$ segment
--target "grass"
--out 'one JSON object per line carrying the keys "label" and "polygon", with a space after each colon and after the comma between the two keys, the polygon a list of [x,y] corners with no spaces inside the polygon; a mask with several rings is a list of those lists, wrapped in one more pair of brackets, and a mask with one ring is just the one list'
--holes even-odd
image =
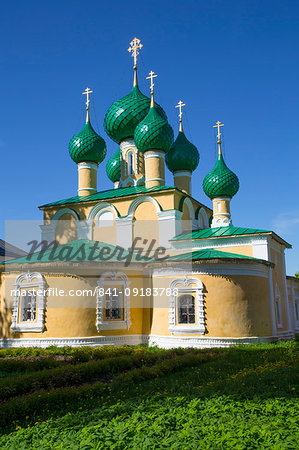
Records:
{"label": "grass", "polygon": [[[118,356],[122,362],[103,380],[78,383],[78,376],[74,385],[53,388],[50,383],[48,388],[41,390],[38,383],[31,385],[30,392],[9,399],[2,404],[0,419],[2,423],[1,449],[201,449],[295,449],[299,447],[298,425],[298,376],[299,370],[298,343],[293,342],[242,346],[229,349],[168,351],[143,347],[92,349],[83,349],[77,353],[73,350],[50,349],[50,353],[34,354],[35,358],[63,356],[67,359],[66,367],[73,363],[72,369],[82,370],[82,358],[88,366],[92,360],[98,359],[114,361]],[[19,371],[8,374],[9,380],[28,378],[27,372],[23,373],[21,364]],[[36,364],[37,370],[29,375],[36,373],[36,381],[41,373],[41,366]],[[43,371],[43,378],[53,370],[46,365]],[[13,361],[14,355],[11,349],[9,354],[1,357]],[[18,352],[18,359],[25,357]],[[34,356],[29,354],[25,358]]]}

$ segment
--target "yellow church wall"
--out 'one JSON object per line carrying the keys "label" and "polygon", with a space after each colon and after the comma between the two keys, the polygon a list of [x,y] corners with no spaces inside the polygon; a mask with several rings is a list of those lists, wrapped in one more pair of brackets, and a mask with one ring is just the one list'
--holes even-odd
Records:
{"label": "yellow church wall", "polygon": [[[96,326],[96,295],[87,295],[86,291],[91,290],[94,294],[101,272],[97,276],[83,277],[79,277],[44,275],[47,284],[46,288],[51,292],[51,288],[56,289],[53,295],[46,296],[45,323],[44,332],[19,332],[13,333],[10,327],[12,323],[12,311],[14,298],[10,293],[14,288],[14,283],[17,277],[20,273],[5,274],[6,281],[6,288],[1,282],[0,312],[1,329],[0,334],[0,338],[45,338],[97,336],[122,335],[130,335],[148,333],[149,329],[149,324],[144,324],[144,320],[148,320],[150,313],[149,308],[144,308],[144,297],[130,295],[130,316],[131,324],[129,329],[101,330],[98,332]],[[143,275],[139,272],[131,271],[128,275],[130,289],[137,288],[139,293],[144,286],[144,280]],[[68,294],[63,296],[55,294],[61,290]],[[85,295],[76,295],[77,289],[81,293],[85,290]],[[1,281],[5,275],[1,272]],[[74,296],[69,294],[72,289]]]}
{"label": "yellow church wall", "polygon": [[[272,335],[270,312],[268,286],[268,279],[264,277],[241,275],[192,275],[192,277],[200,279],[204,286],[204,300],[206,323],[206,331],[205,336],[210,337],[235,337],[268,336]],[[166,335],[170,336],[169,328],[169,297],[154,299],[154,305],[151,334],[156,335]],[[158,288],[169,287],[171,281],[177,277],[172,276],[170,277],[160,277],[153,280],[153,286]]]}
{"label": "yellow church wall", "polygon": [[64,244],[73,240],[77,240],[77,229],[76,220],[72,214],[70,214],[66,213],[61,216],[57,222],[56,230],[55,231],[55,240],[60,244]]}
{"label": "yellow church wall", "polygon": [[276,283],[279,290],[281,301],[282,322],[282,326],[277,329],[278,332],[282,331],[286,331],[288,329],[287,322],[287,315],[286,311],[284,285],[283,273],[282,256],[281,252],[277,251],[270,247],[270,257],[271,261],[275,264],[274,268],[272,270],[272,280],[273,284],[274,302],[275,300],[275,289]]}

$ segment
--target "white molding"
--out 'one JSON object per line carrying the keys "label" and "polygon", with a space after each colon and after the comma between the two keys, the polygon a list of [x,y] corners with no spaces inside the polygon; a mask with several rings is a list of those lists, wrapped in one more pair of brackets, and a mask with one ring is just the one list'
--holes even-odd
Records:
{"label": "white molding", "polygon": [[269,293],[269,301],[270,309],[271,325],[272,333],[275,337],[277,334],[276,320],[275,307],[275,302],[273,288],[273,271],[272,267],[269,267],[268,287]]}
{"label": "white molding", "polygon": [[[229,213],[228,218],[220,218],[214,217],[215,216],[217,216],[217,213],[213,214],[213,219],[212,218],[211,228],[222,227],[232,226],[232,221],[230,217],[230,215]],[[227,215],[225,214],[218,214],[221,215]]]}
{"label": "white molding", "polygon": [[167,248],[171,248],[171,244],[169,241],[175,236],[181,234],[182,230],[182,220],[181,220],[183,213],[180,211],[174,209],[168,210],[161,211],[157,213],[158,217],[159,227],[159,245]]}
{"label": "white molding", "polygon": [[108,202],[99,202],[101,203],[97,203],[91,210],[88,216],[88,218],[87,220],[92,223],[98,213],[102,210],[104,209],[108,209],[112,211],[115,215],[115,217],[118,217],[119,215],[118,211],[115,207],[115,206]]}
{"label": "white molding", "polygon": [[161,150],[149,150],[144,153],[144,158],[145,160],[151,158],[160,158],[164,160],[165,158],[165,152]]}
{"label": "white molding", "polygon": [[[259,336],[247,337],[216,337],[194,336],[176,336],[154,335],[149,335],[149,345],[156,345],[161,348],[176,348],[178,347],[189,348],[187,347],[202,348],[229,347],[235,345],[245,344],[262,343],[273,342],[278,340],[277,336],[265,336],[257,337]],[[293,335],[292,333],[287,333],[279,335],[279,337],[283,339],[292,339]]]}
{"label": "white molding", "polygon": [[96,163],[90,162],[81,162],[79,163],[78,164],[78,170],[84,169],[88,169],[97,170],[98,166]]}
{"label": "white molding", "polygon": [[[125,273],[121,272],[114,272],[104,272],[100,277],[98,281],[97,299],[96,314],[96,326],[98,331],[104,330],[108,330],[129,329],[131,325],[130,314],[130,296],[125,294],[129,287],[129,283],[128,278]],[[99,290],[105,286],[111,286],[111,289],[116,286],[122,286],[123,304],[123,320],[114,320],[108,321],[104,320],[104,296],[99,294]],[[117,282],[117,278],[121,280],[121,282]]]}
{"label": "white molding", "polygon": [[[192,264],[192,274],[219,275],[241,275],[258,276],[268,278],[268,268],[266,265],[259,263],[253,264],[247,265],[249,264],[231,262],[214,264],[210,264],[205,263],[201,264],[194,264],[194,261]],[[186,269],[182,266],[181,262],[177,262],[177,266],[173,261],[172,267],[164,267],[154,268],[152,272],[154,277],[160,277],[182,275],[184,276],[186,273]],[[189,271],[189,264],[188,266],[187,266]]]}
{"label": "white molding", "polygon": [[160,181],[165,182],[165,179],[163,178],[153,178],[149,179],[146,179],[146,182],[156,181]]}
{"label": "white molding", "polygon": [[213,201],[231,201],[231,198],[227,197],[217,197],[213,198]]}
{"label": "white molding", "polygon": [[173,173],[174,177],[182,177],[184,176],[192,178],[191,177],[192,175],[192,171],[184,170],[185,171],[181,170],[183,171],[174,171]]}
{"label": "white molding", "polygon": [[[171,281],[170,286],[171,292],[175,289],[177,289],[179,295],[181,292],[186,293],[190,293],[195,291],[195,303],[196,319],[196,323],[191,325],[185,324],[176,324],[176,297],[172,292],[169,298],[169,328],[168,328],[172,335],[187,334],[204,334],[205,330],[204,308],[203,291],[203,285],[200,279],[194,278],[187,278],[186,276],[183,278],[177,278]],[[192,283],[196,285],[196,287],[191,287]],[[182,285],[184,286],[177,287],[177,285]]]}
{"label": "white molding", "polygon": [[283,327],[282,311],[281,304],[281,296],[277,283],[275,285],[274,296],[274,300],[276,304],[277,302],[278,308],[278,312],[280,320],[278,321],[277,313],[276,311],[276,307],[275,305],[276,321],[277,329]]}
{"label": "white molding", "polygon": [[152,197],[147,195],[143,195],[141,196],[136,198],[131,204],[129,208],[128,213],[126,217],[127,221],[130,217],[132,219],[134,215],[135,211],[139,205],[145,202],[150,202],[155,206],[156,210],[157,213],[161,211],[162,211],[162,209],[160,205],[155,198]]}
{"label": "white molding", "polygon": [[292,329],[291,322],[289,307],[288,297],[287,282],[286,275],[285,258],[284,249],[282,248],[280,253],[281,257],[282,267],[283,289],[284,289],[285,309],[287,324],[287,329],[290,330]]}
{"label": "white molding", "polygon": [[200,216],[202,219],[202,224],[203,226],[199,228],[209,228],[209,219],[205,209],[202,207],[201,207],[198,213],[198,226],[199,224],[199,220]]}
{"label": "white molding", "polygon": [[95,347],[113,345],[113,346],[126,345],[131,345],[148,344],[148,335],[137,334],[135,335],[105,336],[76,337],[50,338],[29,338],[7,339],[0,339],[0,348],[6,348],[33,347],[46,348],[54,345],[58,347],[62,347],[66,346],[77,347],[88,346]]}
{"label": "white molding", "polygon": [[[44,321],[46,302],[46,298],[45,294],[46,284],[44,279],[40,272],[27,272],[22,274],[17,277],[14,284],[14,288],[16,292],[14,298],[13,311],[11,329],[15,332],[43,332],[44,328]],[[36,292],[40,291],[40,295],[37,295],[36,304],[36,320],[31,322],[19,322],[19,317],[20,301],[22,301],[22,295],[20,295],[20,291],[23,289],[33,290],[33,288],[37,288],[35,290]],[[36,282],[32,281],[36,279]]]}
{"label": "white molding", "polygon": [[[54,215],[51,220],[51,225],[53,221],[58,221],[62,215],[66,214],[70,214],[78,221],[80,220],[79,216],[76,211],[71,209],[72,208],[63,208],[59,210],[54,214]],[[56,227],[56,224],[55,225]]]}
{"label": "white molding", "polygon": [[78,188],[78,191],[85,191],[85,190],[97,192],[97,189],[93,188],[85,187],[81,188]]}

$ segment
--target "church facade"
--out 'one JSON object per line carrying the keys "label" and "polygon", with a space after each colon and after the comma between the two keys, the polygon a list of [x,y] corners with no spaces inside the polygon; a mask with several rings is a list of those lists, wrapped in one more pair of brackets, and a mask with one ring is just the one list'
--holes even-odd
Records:
{"label": "church facade", "polygon": [[[199,151],[185,136],[182,121],[183,102],[179,102],[179,130],[176,140],[163,108],[154,101],[154,73],[150,72],[151,98],[139,91],[137,76],[137,56],[141,47],[140,41],[135,38],[130,47],[134,60],[134,80],[131,92],[112,104],[105,116],[104,127],[107,134],[120,148],[106,163],[106,173],[113,184],[111,190],[97,191],[97,172],[102,170],[106,153],[106,142],[92,128],[89,111],[90,89],[86,88],[86,122],[82,130],[70,140],[69,153],[78,170],[78,195],[41,206],[43,217],[40,242],[33,242],[31,252],[26,256],[0,264],[1,285],[0,296],[1,347],[65,345],[115,345],[147,343],[167,348],[180,346],[209,347],[292,338],[299,330],[299,280],[286,276],[285,251],[290,245],[272,231],[233,226],[230,207],[231,200],[239,189],[239,178],[226,166],[221,147],[221,122],[216,122],[218,155],[214,168],[204,178],[203,190],[212,203],[212,209],[192,197],[192,174],[199,164]],[[165,167],[173,173],[173,186],[165,185]]]}

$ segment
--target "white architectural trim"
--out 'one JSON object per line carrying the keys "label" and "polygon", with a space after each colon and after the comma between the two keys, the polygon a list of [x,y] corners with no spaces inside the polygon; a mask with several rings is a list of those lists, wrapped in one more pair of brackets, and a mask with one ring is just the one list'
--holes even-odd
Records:
{"label": "white architectural trim", "polygon": [[[129,288],[128,290],[129,284],[128,277],[122,272],[104,272],[100,277],[98,281],[97,299],[96,316],[96,326],[98,331],[104,330],[108,330],[129,329],[131,325],[130,316],[130,297],[128,294]],[[121,289],[121,291],[123,298],[123,320],[114,320],[108,321],[104,320],[104,295],[100,295],[100,288],[107,288],[107,286],[113,288],[117,286]]]}
{"label": "white architectural trim", "polygon": [[150,202],[155,206],[157,213],[161,211],[162,211],[162,209],[160,205],[157,201],[157,200],[150,196],[144,195],[143,196],[137,197],[131,204],[129,208],[128,213],[126,217],[127,219],[132,218],[135,212],[135,211],[139,205],[145,202]]}
{"label": "white architectural trim", "polygon": [[291,331],[292,328],[291,323],[290,313],[289,309],[288,294],[287,285],[286,272],[285,259],[284,248],[282,247],[280,252],[282,265],[283,288],[284,290],[285,308],[287,324],[287,330]]}
{"label": "white architectural trim", "polygon": [[88,169],[97,170],[98,166],[96,163],[90,162],[81,162],[79,163],[78,164],[78,170],[84,169]]}
{"label": "white architectural trim", "polygon": [[273,288],[273,271],[272,267],[269,267],[269,276],[268,281],[269,299],[270,307],[271,327],[273,336],[276,336],[277,334],[276,318],[275,311],[275,302]]}
{"label": "white architectural trim", "polygon": [[[268,266],[260,263],[254,264],[235,263],[230,263],[206,264],[208,263],[200,264],[195,264],[193,261],[192,268],[192,274],[219,275],[237,275],[258,276],[268,278],[269,274],[268,270]],[[178,275],[182,276],[187,275],[186,270],[178,261],[177,265],[173,262],[171,267],[161,267],[153,269],[152,273],[154,277],[174,276]],[[187,267],[189,270],[189,265]]]}
{"label": "white architectural trim", "polygon": [[[178,347],[189,348],[187,347],[202,348],[229,347],[235,345],[245,344],[262,343],[273,342],[278,340],[277,336],[247,337],[241,337],[237,338],[233,337],[216,337],[194,336],[177,336],[149,335],[149,345],[156,345],[161,348],[176,348]],[[283,339],[291,339],[293,335],[289,334],[279,336]]]}
{"label": "white architectural trim", "polygon": [[97,192],[97,189],[88,187],[82,187],[84,188],[79,188],[78,191],[85,191],[85,190]]}
{"label": "white architectural trim", "polygon": [[143,184],[145,184],[145,177],[143,176],[137,180],[136,181],[135,185],[137,186]]}
{"label": "white architectural trim", "polygon": [[162,158],[164,161],[165,157],[165,152],[161,150],[149,150],[144,153],[144,158],[145,160],[151,158]]}
{"label": "white architectural trim", "polygon": [[163,178],[153,178],[149,179],[146,179],[146,182],[155,181],[160,181],[164,182],[166,180]]}
{"label": "white architectural trim", "polygon": [[131,177],[131,175],[128,175],[126,179],[123,181],[122,182],[122,187],[127,187],[129,183],[132,183],[133,187],[136,183],[136,180]]}
{"label": "white architectural trim", "polygon": [[[43,332],[44,328],[44,321],[46,302],[46,285],[45,281],[43,277],[40,273],[36,272],[29,273],[29,272],[20,275],[16,278],[14,286],[15,292],[13,308],[13,313],[11,329],[15,332]],[[35,321],[25,322],[19,322],[19,318],[20,302],[22,298],[21,293],[22,289],[35,290],[36,296],[36,317]]]}
{"label": "white architectural trim", "polygon": [[[277,328],[282,328],[283,326],[282,312],[281,303],[281,296],[277,283],[275,284],[274,297],[275,304],[276,320]],[[276,304],[278,308],[278,313],[277,315]]]}
{"label": "white architectural trim", "polygon": [[[195,307],[196,315],[195,313],[196,320],[195,324],[190,325],[186,324],[176,324],[176,297],[172,292],[169,298],[169,330],[172,335],[187,334],[204,334],[205,330],[204,308],[203,289],[203,285],[201,281],[197,278],[187,278],[186,276],[183,278],[176,278],[170,283],[170,287],[171,291],[178,290],[178,295],[181,293],[190,293],[195,291]],[[195,287],[191,285],[195,283]]]}
{"label": "white architectural trim", "polygon": [[106,209],[111,210],[114,214],[115,217],[118,217],[119,215],[118,211],[115,207],[115,206],[108,202],[101,202],[97,204],[91,209],[91,210],[89,214],[88,219],[89,222],[93,222],[96,216],[101,210]]}
{"label": "white architectural trim", "polygon": [[157,213],[158,217],[159,227],[159,242],[160,246],[164,246],[166,249],[171,247],[170,239],[182,233],[182,220],[181,220],[183,213],[180,211],[174,209],[170,210],[161,211]]}
{"label": "white architectural trim", "polygon": [[59,210],[54,214],[54,215],[51,220],[51,222],[59,220],[62,215],[66,214],[70,214],[78,221],[80,220],[79,216],[76,211],[69,208],[63,208]]}
{"label": "white architectural trim", "polygon": [[202,218],[202,224],[203,226],[199,228],[209,228],[209,219],[205,209],[202,207],[201,207],[198,213],[198,223],[200,226],[200,218]]}
{"label": "white architectural trim", "polygon": [[186,177],[190,177],[192,176],[192,172],[187,170],[183,170],[181,171],[174,171],[173,173],[174,177],[181,177],[185,176]]}
{"label": "white architectural trim", "polygon": [[0,348],[24,348],[33,347],[46,348],[54,345],[58,347],[62,347],[66,346],[77,347],[90,346],[92,347],[109,346],[131,345],[148,344],[148,335],[137,334],[135,335],[105,336],[76,337],[52,338],[31,338],[9,339],[0,339]]}
{"label": "white architectural trim", "polygon": [[[232,221],[230,215],[231,214],[221,214],[213,213],[213,217],[211,225],[211,228],[219,227],[223,227],[232,226]],[[229,217],[227,218],[217,218],[218,215],[226,215]]]}

